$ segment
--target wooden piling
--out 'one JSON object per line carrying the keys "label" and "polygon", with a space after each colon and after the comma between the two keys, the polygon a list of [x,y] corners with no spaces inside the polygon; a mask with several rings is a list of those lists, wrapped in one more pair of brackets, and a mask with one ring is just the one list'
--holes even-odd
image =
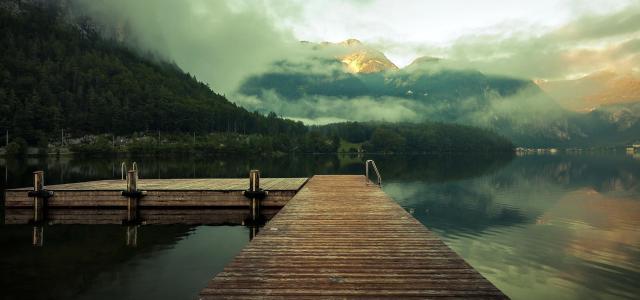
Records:
{"label": "wooden piling", "polygon": [[[44,220],[45,197],[35,196],[33,197],[34,211],[34,217],[33,222],[40,222]],[[44,190],[44,171],[34,171],[33,174],[33,190],[35,194]]]}
{"label": "wooden piling", "polygon": [[129,195],[127,202],[127,221],[132,222],[137,219],[138,201],[138,197],[135,197],[131,194],[135,194],[137,191],[137,183],[138,181],[137,170],[130,170],[127,174],[127,191]]}
{"label": "wooden piling", "polygon": [[259,185],[260,177],[260,171],[258,170],[251,170],[249,176],[249,181],[250,179],[249,186],[249,191],[256,192],[260,190],[260,183]]}
{"label": "wooden piling", "polygon": [[254,196],[251,199],[251,211],[250,216],[252,221],[256,222],[259,216],[259,210],[260,202],[259,204],[260,199],[254,195],[261,190],[260,189],[260,170],[251,170],[249,174],[249,192],[253,194]]}

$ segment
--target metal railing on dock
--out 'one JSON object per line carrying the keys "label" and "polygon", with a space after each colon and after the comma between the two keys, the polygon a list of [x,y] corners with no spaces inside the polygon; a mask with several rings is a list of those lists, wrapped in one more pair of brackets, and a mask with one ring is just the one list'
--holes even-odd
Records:
{"label": "metal railing on dock", "polygon": [[[125,180],[127,178],[125,178],[128,171],[126,162],[122,162],[121,165],[121,180]],[[136,161],[135,163],[134,161],[132,165],[132,170],[136,171],[138,170]]]}
{"label": "metal railing on dock", "polygon": [[367,184],[369,184],[369,165],[371,164],[372,167],[377,177],[377,185],[381,187],[382,183],[382,181],[381,176],[377,167],[374,160],[366,160],[365,165],[365,173]]}

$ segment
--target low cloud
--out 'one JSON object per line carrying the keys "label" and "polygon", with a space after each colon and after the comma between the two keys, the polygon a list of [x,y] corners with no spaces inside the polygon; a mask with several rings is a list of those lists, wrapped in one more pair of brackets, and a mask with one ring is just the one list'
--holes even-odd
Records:
{"label": "low cloud", "polygon": [[416,122],[424,120],[424,111],[430,109],[419,103],[407,99],[395,97],[336,97],[313,95],[294,100],[289,100],[281,96],[272,90],[263,90],[261,94],[256,96],[234,95],[233,99],[239,104],[254,110],[260,110],[264,112],[274,111],[283,116],[296,120],[300,120],[308,124],[326,124],[338,121],[386,121],[390,122],[411,121]]}
{"label": "low cloud", "polygon": [[249,5],[243,2],[194,0],[190,1],[152,0],[74,0],[75,7],[105,27],[114,31],[129,44],[145,53],[150,52],[174,62],[184,70],[194,75],[200,80],[209,83],[214,90],[227,93],[232,92],[243,79],[249,74],[266,71],[273,61],[281,59],[299,51],[299,43],[290,32],[277,27],[265,11],[265,2],[253,2]]}
{"label": "low cloud", "polygon": [[536,35],[526,31],[508,32],[463,36],[447,47],[416,46],[421,53],[447,58],[441,63],[449,68],[462,68],[477,69],[485,73],[505,75],[521,78],[563,79],[604,69],[613,69],[621,71],[629,71],[640,66],[640,4],[635,3],[613,14],[584,16],[572,22],[544,34]]}

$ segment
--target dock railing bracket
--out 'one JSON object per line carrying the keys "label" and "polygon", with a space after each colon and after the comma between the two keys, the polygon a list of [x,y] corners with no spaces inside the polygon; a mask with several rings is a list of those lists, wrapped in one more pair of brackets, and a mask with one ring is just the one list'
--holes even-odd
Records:
{"label": "dock railing bracket", "polygon": [[377,167],[374,160],[366,160],[365,165],[365,177],[366,183],[368,186],[370,182],[369,175],[369,165],[371,165],[377,177],[377,183],[376,185],[380,187],[382,186],[382,181],[381,176]]}

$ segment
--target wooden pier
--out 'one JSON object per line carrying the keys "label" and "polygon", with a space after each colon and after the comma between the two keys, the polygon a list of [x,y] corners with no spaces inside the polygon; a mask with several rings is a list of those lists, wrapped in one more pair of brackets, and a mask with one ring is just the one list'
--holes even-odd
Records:
{"label": "wooden pier", "polygon": [[200,293],[200,299],[290,298],[295,299],[322,298],[440,298],[484,298],[503,299],[507,297],[387,195],[378,187],[368,183],[364,176],[314,176],[234,259]]}
{"label": "wooden pier", "polygon": [[[200,293],[200,299],[233,299],[388,298],[462,298],[507,299],[505,295],[466,262],[365,176],[349,175],[318,175],[311,178],[260,178],[258,170],[252,170],[247,179],[139,179],[134,169],[126,180],[110,180],[45,186],[42,171],[34,172],[34,187],[5,190],[5,224],[33,223],[33,246],[43,247],[44,224],[126,224],[126,244],[134,248],[137,244],[139,224],[240,224],[248,226],[251,241]],[[372,161],[373,166],[380,182],[379,172]],[[258,228],[267,221],[263,229]]]}

